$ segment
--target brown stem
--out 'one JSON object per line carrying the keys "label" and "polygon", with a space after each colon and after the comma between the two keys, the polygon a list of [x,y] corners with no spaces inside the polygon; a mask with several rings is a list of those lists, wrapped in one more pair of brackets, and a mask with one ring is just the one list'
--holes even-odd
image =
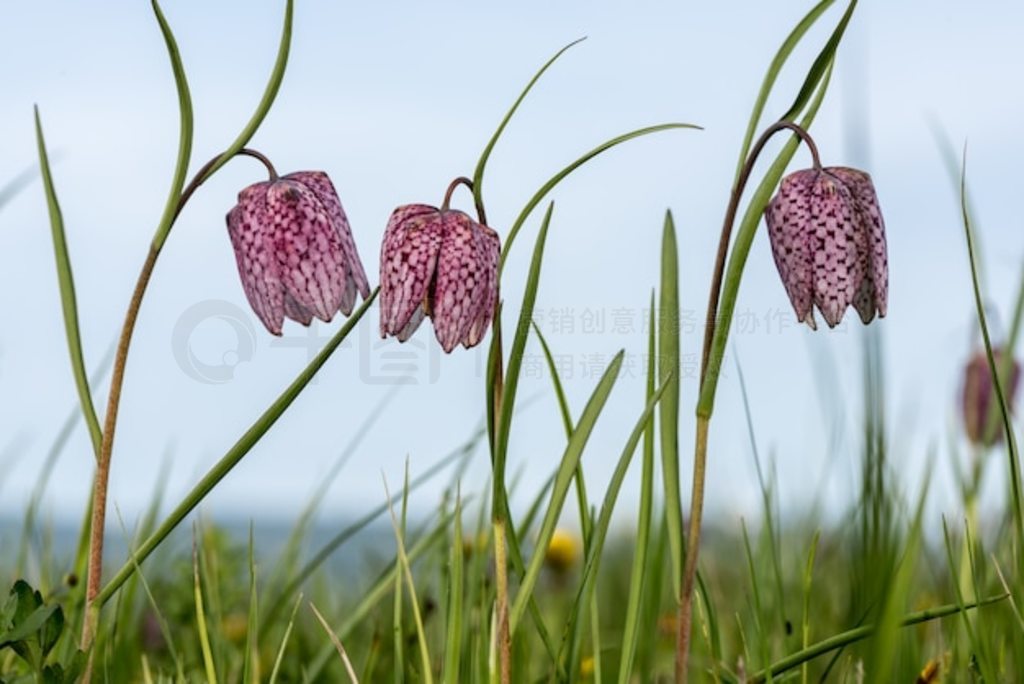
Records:
{"label": "brown stem", "polygon": [[737,213],[740,200],[757,158],[770,138],[779,131],[788,129],[797,134],[807,145],[812,156],[814,170],[821,170],[821,165],[817,146],[807,131],[797,124],[789,121],[780,121],[770,125],[754,144],[740,173],[732,192],[723,223],[709,295],[705,333],[703,344],[700,381],[702,386],[708,364],[712,343],[717,322],[717,312],[732,229]]}
{"label": "brown stem", "polygon": [[[697,422],[689,521],[677,624],[677,644],[675,664],[675,679],[678,684],[686,684],[688,677],[688,661],[690,649],[693,599],[701,532],[706,466],[707,445],[710,416],[698,416]],[[733,188],[723,223],[710,289],[700,371],[700,386],[704,385],[717,323],[718,307],[732,230],[742,195],[757,159],[768,141],[777,132],[788,129],[798,135],[809,148],[815,171],[822,168],[817,147],[808,132],[799,125],[789,121],[778,121],[767,128],[752,147]]]}
{"label": "brown stem", "polygon": [[[464,185],[473,192],[473,181],[466,177],[456,177],[449,185],[444,196],[443,202],[440,209],[443,212],[448,211],[452,195],[455,189],[460,185]],[[486,215],[482,200],[475,201],[475,206],[478,216],[478,220],[482,225],[487,225]]]}
{"label": "brown stem", "polygon": [[[126,313],[114,359],[101,444],[94,481],[91,518],[89,553],[87,567],[86,596],[86,610],[81,640],[81,650],[89,651],[98,626],[100,606],[95,605],[101,586],[106,507],[113,443],[129,348],[143,299],[159,255],[161,248],[155,244],[150,247],[138,278]],[[210,171],[223,155],[218,155],[199,170],[187,186],[183,189],[171,220],[171,226],[195,191],[208,177]],[[264,155],[249,149],[242,149],[236,154],[254,157],[265,164],[272,180],[278,178],[274,167]],[[84,679],[87,682],[92,669],[88,666]]]}

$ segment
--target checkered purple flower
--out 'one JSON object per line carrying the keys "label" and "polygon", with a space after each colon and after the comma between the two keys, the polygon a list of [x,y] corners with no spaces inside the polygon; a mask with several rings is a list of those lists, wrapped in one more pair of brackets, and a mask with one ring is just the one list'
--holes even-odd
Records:
{"label": "checkered purple flower", "polygon": [[280,335],[285,317],[308,326],[314,316],[328,323],[337,311],[351,315],[358,293],[364,300],[370,296],[370,289],[343,209],[333,184],[324,172],[310,171],[290,174],[248,186],[239,193],[238,204],[227,214],[227,224],[244,290],[253,309],[271,334]]}
{"label": "checkered purple flower", "polygon": [[460,211],[413,204],[398,207],[389,219],[381,249],[381,337],[392,335],[403,341],[408,340],[427,316],[432,319],[437,340],[445,351],[450,353],[460,342],[467,349],[480,343],[494,315],[498,294],[497,268],[501,242],[496,232]]}
{"label": "checkered purple flower", "polygon": [[775,261],[785,288],[799,320],[816,329],[813,307],[819,310],[830,327],[835,327],[841,320],[848,306],[852,304],[865,324],[886,314],[887,302],[888,272],[885,228],[874,187],[869,175],[859,170],[842,167],[827,167],[798,171],[784,178],[777,194],[764,211]]}
{"label": "checkered purple flower", "polygon": [[[962,418],[966,435],[971,442],[978,445],[991,446],[1004,438],[1004,431],[1000,422],[996,419],[999,414],[998,400],[995,395],[993,379],[990,369],[986,352],[982,349],[974,354],[966,366],[964,372],[961,401]],[[1014,358],[1008,381],[1002,385],[1009,404],[1012,410],[1020,381],[1021,371],[1020,365]],[[1004,349],[992,348],[996,368],[1000,369],[1005,360]]]}

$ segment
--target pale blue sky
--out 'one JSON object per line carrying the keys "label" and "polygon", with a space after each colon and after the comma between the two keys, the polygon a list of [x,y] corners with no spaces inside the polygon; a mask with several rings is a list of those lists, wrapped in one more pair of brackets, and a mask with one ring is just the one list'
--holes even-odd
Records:
{"label": "pale blue sky", "polygon": [[[251,145],[271,157],[280,171],[324,169],[335,179],[371,282],[376,281],[379,239],[392,207],[407,202],[438,203],[450,178],[470,173],[483,144],[526,80],[556,48],[587,35],[539,84],[494,152],[485,188],[491,223],[502,235],[524,201],[558,168],[603,140],[635,127],[667,121],[696,122],[707,130],[666,133],[629,144],[594,162],[553,193],[557,203],[537,307],[554,350],[573,361],[566,388],[577,413],[594,385],[593,371],[624,346],[637,368],[620,381],[584,458],[592,492],[601,492],[641,404],[642,309],[656,280],[662,213],[671,206],[680,232],[683,308],[700,321],[720,221],[748,114],[769,58],[810,3],[518,3],[503,7],[455,4],[297,2],[292,56],[278,102]],[[986,254],[991,298],[1006,318],[1020,271],[1024,240],[1016,207],[1024,96],[1017,85],[1024,56],[1021,3],[862,2],[841,51],[832,89],[813,130],[825,162],[865,166],[875,178],[888,226],[891,272],[889,317],[882,322],[895,441],[892,457],[911,488],[919,481],[930,445],[938,447],[936,507],[950,503],[948,442],[960,366],[972,339],[973,308],[958,210],[928,122],[941,121],[957,146],[970,139],[970,177]],[[166,54],[147,2],[20,2],[0,28],[0,180],[36,163],[30,108],[39,103],[50,147],[61,156],[54,170],[75,268],[85,354],[95,366],[115,336],[137,271],[164,203],[176,149],[178,109]],[[131,355],[114,457],[111,497],[130,521],[146,503],[166,453],[173,457],[165,498],[175,501],[233,442],[306,362],[305,348],[274,346],[245,304],[223,220],[240,188],[263,177],[255,161],[240,158],[200,190],[174,229],[147,295]],[[361,511],[382,499],[381,471],[396,486],[407,455],[416,473],[465,439],[482,413],[482,351],[439,356],[428,325],[415,338],[421,347],[379,349],[374,311],[292,409],[206,503],[208,512],[249,516],[294,514],[387,387],[381,354],[418,348],[418,385],[403,388],[329,493],[328,511]],[[746,374],[760,449],[776,458],[782,496],[799,507],[817,496],[826,460],[837,459],[823,486],[827,499],[838,504],[852,497],[858,432],[831,454],[821,416],[838,410],[855,426],[859,416],[860,325],[851,313],[846,331],[811,333],[795,326],[762,230],[754,244],[737,311],[752,326],[733,334]],[[42,192],[35,182],[0,213],[0,450],[8,443],[0,486],[0,516],[17,516],[56,428],[75,405]],[[192,88],[196,119],[194,169],[232,140],[258,100],[276,50],[283,2],[168,3],[164,9],[177,36]],[[712,435],[708,504],[726,523],[759,507],[735,369],[728,361]],[[521,416],[511,442],[510,468],[526,468],[521,490],[531,493],[556,464],[564,441],[546,374],[524,378],[520,395],[540,397]],[[234,344],[233,328],[214,318],[188,328],[195,307],[226,315],[239,306],[255,331],[253,352],[226,384],[204,384],[182,370],[174,345],[215,366]],[[50,489],[50,511],[77,519],[87,491],[92,461],[84,429],[77,429]],[[794,55],[765,116],[782,113],[842,10],[833,7]],[[539,215],[528,223],[511,256],[503,295],[517,301]],[[696,380],[683,383],[684,455],[690,446]],[[838,367],[836,388],[817,389],[812,365],[829,357]],[[481,488],[488,458],[480,450],[464,490]],[[684,355],[698,353],[697,327],[683,337]],[[628,479],[621,511],[636,501],[637,479]],[[306,332],[291,323],[285,339],[296,343]],[[416,497],[422,508],[433,504],[437,490]],[[991,470],[998,495],[1002,463]],[[324,337],[341,323],[314,328]]]}

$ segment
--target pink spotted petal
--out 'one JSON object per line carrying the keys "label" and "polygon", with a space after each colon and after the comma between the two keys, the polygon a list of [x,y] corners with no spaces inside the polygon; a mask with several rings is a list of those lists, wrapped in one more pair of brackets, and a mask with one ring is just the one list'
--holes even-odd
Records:
{"label": "pink spotted petal", "polygon": [[281,335],[285,312],[284,295],[277,268],[272,237],[268,228],[269,222],[266,195],[269,184],[264,182],[248,186],[239,193],[237,205],[228,213],[226,221],[244,291],[254,311],[269,332],[275,335]]}
{"label": "pink spotted petal", "polygon": [[313,314],[310,310],[295,300],[290,293],[285,292],[284,297],[284,310],[287,317],[308,327],[312,323]]}
{"label": "pink spotted petal", "polygon": [[864,323],[869,323],[874,317],[877,310],[879,317],[885,317],[887,309],[888,271],[887,250],[884,221],[873,183],[869,174],[855,169],[843,167],[833,167],[825,170],[841,179],[851,191],[859,217],[861,233],[863,237],[861,260],[865,277],[858,290],[854,305]]}
{"label": "pink spotted petal", "polygon": [[478,247],[486,276],[486,287],[483,304],[462,341],[463,346],[468,349],[479,344],[487,330],[494,316],[498,297],[498,276],[497,271],[500,252],[500,239],[497,233],[486,226],[478,225]]}
{"label": "pink spotted petal", "polygon": [[341,305],[345,282],[345,258],[339,234],[332,224],[327,210],[308,187],[297,181],[281,179],[271,184],[267,192],[267,207],[273,222],[271,227],[279,271],[284,288],[301,305],[325,322],[330,321]]}
{"label": "pink spotted petal", "polygon": [[810,220],[811,210],[809,199],[817,172],[807,170],[796,172],[783,179],[778,192],[766,208],[765,213],[774,259],[785,289],[799,321],[807,323],[812,329],[816,327],[812,310],[814,291],[814,257],[811,243],[804,228]]}
{"label": "pink spotted petal", "polygon": [[381,314],[380,326],[381,336],[396,335],[406,329],[428,296],[428,291],[434,277],[443,230],[441,215],[436,208],[425,205],[405,205],[396,209],[390,217],[382,244],[380,268],[381,288],[380,298]]}
{"label": "pink spotted petal", "polygon": [[847,186],[828,173],[822,172],[817,177],[810,191],[809,199],[810,221],[804,229],[808,235],[814,260],[814,302],[831,328],[840,323],[847,308],[853,302],[863,274],[858,257],[860,240],[858,226],[859,216],[853,204],[852,196]]}
{"label": "pink spotted petal", "polygon": [[326,210],[331,224],[337,232],[340,239],[342,261],[345,271],[345,284],[340,303],[340,310],[347,316],[351,314],[356,300],[356,290],[364,300],[369,297],[370,290],[366,275],[355,244],[347,218],[335,188],[327,174],[320,171],[305,171],[288,174],[283,178],[297,181],[309,188]]}
{"label": "pink spotted petal", "polygon": [[487,298],[489,291],[489,271],[483,235],[479,225],[463,212],[449,211],[443,214],[444,226],[444,237],[439,251],[432,317],[437,339],[446,353],[452,351],[466,336],[474,322],[484,314],[488,306]]}
{"label": "pink spotted petal", "polygon": [[421,303],[413,313],[409,320],[402,329],[397,332],[395,336],[400,342],[404,342],[411,338],[422,323],[426,316],[425,309]]}

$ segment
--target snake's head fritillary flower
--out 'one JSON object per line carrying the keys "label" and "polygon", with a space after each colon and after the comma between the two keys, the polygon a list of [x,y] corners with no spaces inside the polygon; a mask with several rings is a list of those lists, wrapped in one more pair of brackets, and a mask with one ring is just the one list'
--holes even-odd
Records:
{"label": "snake's head fritillary flower", "polygon": [[381,247],[381,337],[394,336],[403,342],[409,339],[426,317],[432,318],[436,337],[444,351],[449,353],[460,343],[468,349],[480,343],[493,318],[498,296],[497,269],[501,243],[496,232],[459,211],[419,204],[399,206],[390,217]]}
{"label": "snake's head fritillary flower", "polygon": [[333,184],[324,172],[304,170],[248,186],[239,193],[238,204],[227,214],[227,224],[244,290],[253,309],[271,334],[280,335],[285,317],[308,326],[314,316],[328,323],[337,311],[351,315],[358,293],[364,300],[370,296],[370,289],[343,209]]}
{"label": "snake's head fritillary flower", "polygon": [[813,307],[820,311],[830,328],[839,324],[848,306],[852,304],[865,325],[876,316],[885,317],[887,304],[888,270],[885,228],[874,187],[869,174],[855,169],[842,167],[827,167],[798,171],[784,178],[776,195],[764,210],[775,261],[787,293],[799,320],[816,329]]}
{"label": "snake's head fritillary flower", "polygon": [[[999,408],[986,352],[982,349],[974,354],[966,366],[964,371],[961,402],[962,416],[965,432],[971,442],[979,445],[990,446],[1003,439],[1003,428],[997,419]],[[1014,402],[1020,379],[1021,371],[1020,364],[1014,359],[1008,381],[1002,386],[1011,408]],[[1003,349],[994,348],[993,353],[996,369],[1000,369],[1005,359]]]}

